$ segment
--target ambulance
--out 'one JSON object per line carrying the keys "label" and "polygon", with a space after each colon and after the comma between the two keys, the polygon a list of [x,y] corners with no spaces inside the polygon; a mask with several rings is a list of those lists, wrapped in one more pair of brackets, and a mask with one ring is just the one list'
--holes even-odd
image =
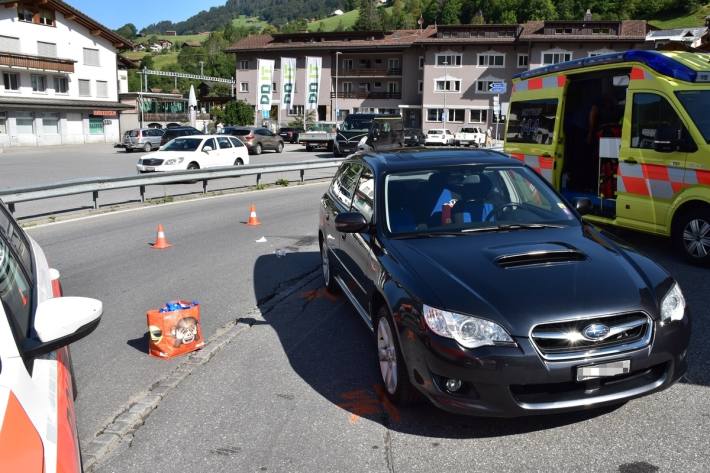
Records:
{"label": "ambulance", "polygon": [[635,50],[585,58],[534,69],[515,76],[505,135],[504,149],[509,155],[526,163],[540,173],[593,223],[627,228],[671,238],[676,248],[690,261],[710,265],[710,54],[702,53]]}
{"label": "ambulance", "polygon": [[82,471],[74,407],[76,391],[68,345],[90,333],[98,326],[102,312],[102,303],[94,299],[75,297],[62,297],[58,271],[51,269],[41,248],[17,224],[0,201],[0,472],[45,473],[73,473]]}

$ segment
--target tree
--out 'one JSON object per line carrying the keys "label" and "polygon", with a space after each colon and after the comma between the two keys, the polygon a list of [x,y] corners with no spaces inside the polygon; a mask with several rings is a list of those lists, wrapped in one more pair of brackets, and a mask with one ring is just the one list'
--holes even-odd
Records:
{"label": "tree", "polygon": [[391,24],[390,27],[393,29],[401,29],[406,27],[405,22],[405,17],[403,9],[403,4],[402,0],[394,0],[392,7],[390,20]]}
{"label": "tree", "polygon": [[135,25],[131,23],[128,23],[114,31],[118,34],[130,40],[136,38],[137,34],[137,29]]}
{"label": "tree", "polygon": [[422,14],[425,25],[432,25],[436,23],[438,19],[439,13],[439,7],[438,0],[429,0],[427,4],[423,8]]}
{"label": "tree", "polygon": [[252,125],[254,122],[254,108],[246,102],[240,100],[236,100],[227,103],[222,109],[218,109],[213,111],[215,121],[223,123],[227,125],[235,125],[239,126]]}
{"label": "tree", "polygon": [[359,7],[358,18],[354,26],[354,30],[365,31],[371,31],[379,29],[381,24],[381,20],[378,14],[377,5],[377,0],[359,0]]}
{"label": "tree", "polygon": [[522,10],[525,20],[553,20],[557,18],[557,9],[551,0],[527,0]]}
{"label": "tree", "polygon": [[229,43],[230,43],[234,42],[237,38],[237,33],[232,22],[230,20],[227,24],[226,22],[222,35],[223,34],[224,39]]}
{"label": "tree", "polygon": [[444,4],[441,11],[440,20],[441,24],[445,25],[454,24],[459,24],[460,20],[459,16],[461,11],[461,0],[445,0]]}
{"label": "tree", "polygon": [[311,128],[316,121],[316,112],[313,110],[307,112],[306,117],[306,127],[303,126],[303,116],[300,116],[290,121],[288,124],[289,127],[294,127],[294,128],[307,130]]}
{"label": "tree", "polygon": [[154,66],[153,59],[152,55],[148,54],[146,54],[141,60],[139,68],[142,69],[146,68],[147,69],[153,69]]}

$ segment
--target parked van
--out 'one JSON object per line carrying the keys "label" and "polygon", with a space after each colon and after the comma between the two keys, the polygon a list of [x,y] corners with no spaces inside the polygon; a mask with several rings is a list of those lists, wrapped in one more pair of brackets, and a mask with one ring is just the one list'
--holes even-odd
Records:
{"label": "parked van", "polygon": [[515,76],[505,136],[505,151],[538,171],[569,199],[588,214],[584,217],[594,223],[612,225],[670,237],[678,249],[691,261],[710,265],[710,54],[683,52],[627,51],[576,60],[531,70]]}
{"label": "parked van", "polygon": [[131,152],[137,149],[147,152],[158,149],[161,144],[161,140],[165,131],[157,128],[141,128],[139,129],[135,129],[125,132],[122,144],[126,151],[127,152]]}
{"label": "parked van", "polygon": [[402,119],[400,115],[373,114],[348,114],[338,131],[334,151],[335,156],[347,155],[360,150],[367,150],[381,151],[404,147],[404,128]]}

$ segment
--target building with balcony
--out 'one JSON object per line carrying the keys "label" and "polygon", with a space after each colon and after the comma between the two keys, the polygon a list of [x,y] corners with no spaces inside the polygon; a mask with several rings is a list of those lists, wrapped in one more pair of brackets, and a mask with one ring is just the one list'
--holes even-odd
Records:
{"label": "building with balcony", "polygon": [[60,0],[30,0],[16,1],[0,0],[0,147],[49,145],[74,143],[117,142],[119,138],[118,112],[126,107],[118,102],[119,76],[117,61],[117,50],[133,46],[129,41]]}
{"label": "building with balcony", "polygon": [[[472,125],[495,128],[496,122],[502,122],[507,112],[513,76],[528,69],[594,55],[653,46],[645,40],[649,27],[645,21],[588,21],[536,21],[515,25],[456,25],[432,27],[419,30],[403,30],[385,33],[377,32],[303,33],[252,36],[241,40],[227,50],[236,55],[237,98],[255,105],[257,100],[256,79],[257,58],[275,59],[274,90],[279,91],[279,57],[297,57],[295,106],[289,113],[278,109],[280,96],[274,95],[276,105],[272,107],[271,120],[282,125],[303,113],[305,56],[321,56],[323,64],[318,119],[325,120],[341,120],[351,112],[400,112],[407,127],[427,129],[444,127],[454,131]],[[505,83],[505,92],[500,94],[491,91],[497,83]]]}
{"label": "building with balcony", "polygon": [[165,128],[169,126],[177,126],[189,122],[187,99],[180,94],[170,93],[142,92],[128,92],[119,94],[120,103],[130,107],[120,113],[120,131],[125,132],[132,129],[146,127],[155,128]]}

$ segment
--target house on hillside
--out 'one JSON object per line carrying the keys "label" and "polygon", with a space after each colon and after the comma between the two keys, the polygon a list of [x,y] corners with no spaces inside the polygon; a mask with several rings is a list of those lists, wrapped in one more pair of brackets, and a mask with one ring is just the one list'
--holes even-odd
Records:
{"label": "house on hillside", "polygon": [[177,36],[177,32],[173,30],[169,30],[165,32],[165,35],[170,36]]}
{"label": "house on hillside", "polygon": [[32,146],[102,142],[113,143],[119,141],[118,113],[127,107],[118,102],[119,80],[128,80],[126,73],[119,79],[118,50],[133,48],[133,43],[61,0],[27,0],[23,2],[0,0],[0,147],[15,146]]}
{"label": "house on hillside", "polygon": [[344,14],[344,12],[342,10],[338,9],[334,11],[333,10],[332,16],[340,16]]}
{"label": "house on hillside", "polygon": [[654,47],[658,49],[668,44],[681,44],[694,49],[698,49],[709,42],[709,28],[706,26],[703,27],[683,28],[650,31],[647,36],[646,40],[653,43]]}

